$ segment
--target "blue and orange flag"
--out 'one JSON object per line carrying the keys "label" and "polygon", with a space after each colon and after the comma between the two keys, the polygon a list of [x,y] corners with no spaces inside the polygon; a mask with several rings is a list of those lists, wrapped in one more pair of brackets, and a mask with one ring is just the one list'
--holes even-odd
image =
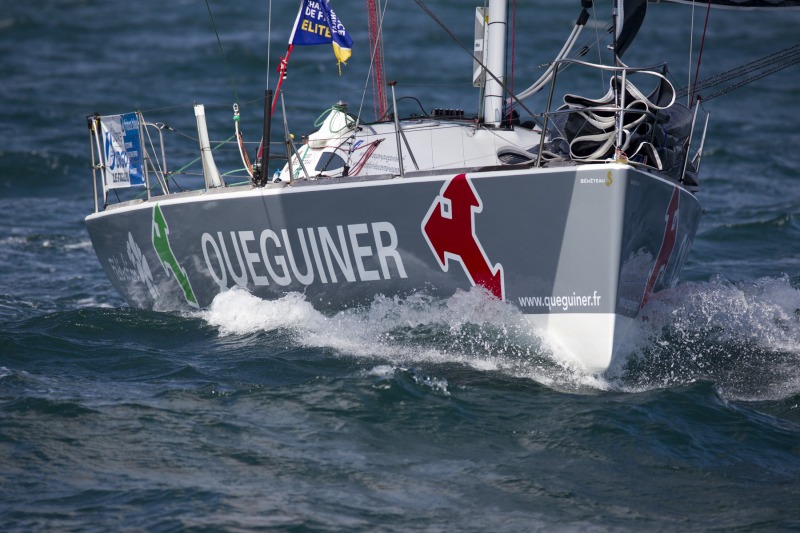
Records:
{"label": "blue and orange flag", "polygon": [[293,30],[289,40],[289,45],[315,45],[332,43],[337,61],[344,64],[350,56],[353,42],[343,25],[331,8],[328,0],[302,0],[301,6],[297,16]]}

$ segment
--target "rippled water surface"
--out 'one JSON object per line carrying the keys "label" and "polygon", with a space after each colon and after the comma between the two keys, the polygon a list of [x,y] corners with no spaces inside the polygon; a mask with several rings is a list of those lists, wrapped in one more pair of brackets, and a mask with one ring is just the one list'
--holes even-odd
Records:
{"label": "rippled water surface", "polygon": [[[0,15],[0,372],[0,528],[4,531],[163,530],[336,530],[575,531],[800,530],[800,142],[796,126],[800,70],[790,68],[704,104],[711,113],[700,197],[707,209],[680,285],[652,297],[632,337],[628,358],[601,377],[574,368],[511,307],[465,292],[445,300],[376,298],[372,305],[335,314],[320,314],[298,293],[270,303],[238,290],[221,294],[209,309],[183,315],[129,309],[104,278],[82,221],[93,209],[86,114],[139,110],[172,126],[168,143],[193,135],[192,101],[205,103],[213,140],[232,134],[231,103],[239,98],[246,137],[258,137],[267,74],[284,51],[296,4],[275,6],[269,69],[267,65],[268,2],[210,2],[214,21],[201,1],[117,3],[63,0],[48,3],[12,2]],[[390,2],[386,17],[387,73],[403,96],[417,96],[425,107],[477,108],[477,96],[470,83],[471,61],[413,2]],[[307,133],[318,115],[340,98],[359,108],[367,73],[366,20],[361,2],[334,0],[334,6],[356,41],[353,58],[339,78],[329,47],[295,49],[285,87],[291,131]],[[800,13],[711,12],[700,75],[706,77],[795,44]],[[560,47],[579,11],[579,2],[519,2],[514,61],[517,87],[531,82]],[[655,4],[626,59],[633,64],[670,61],[675,82],[684,83],[691,67],[687,66],[691,7]],[[470,49],[473,9],[453,0],[425,2]],[[700,41],[705,10],[695,12],[695,49]],[[192,143],[174,156],[176,165],[190,161]],[[235,152],[218,154],[220,166],[236,166]],[[604,22],[586,29],[584,39],[603,31]],[[221,58],[213,27],[217,27],[228,65]],[[605,19],[609,3],[598,1],[597,14]],[[370,89],[363,109],[373,112]]]}

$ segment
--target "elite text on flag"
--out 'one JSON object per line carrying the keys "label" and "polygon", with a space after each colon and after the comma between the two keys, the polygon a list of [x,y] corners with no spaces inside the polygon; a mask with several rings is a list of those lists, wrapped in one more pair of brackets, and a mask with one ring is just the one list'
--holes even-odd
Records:
{"label": "elite text on flag", "polygon": [[332,43],[337,61],[344,64],[351,55],[352,39],[347,32],[344,26],[330,7],[329,0],[303,0],[289,41],[289,45],[315,45]]}

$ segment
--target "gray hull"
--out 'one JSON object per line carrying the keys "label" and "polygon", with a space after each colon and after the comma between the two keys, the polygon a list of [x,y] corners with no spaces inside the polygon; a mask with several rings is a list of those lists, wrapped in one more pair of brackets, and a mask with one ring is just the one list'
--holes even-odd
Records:
{"label": "gray hull", "polygon": [[159,310],[175,310],[207,306],[222,291],[239,285],[261,298],[274,299],[292,291],[301,292],[318,309],[338,309],[368,303],[378,294],[402,296],[417,292],[445,297],[476,285],[514,305],[588,369],[601,372],[608,367],[620,341],[623,323],[635,317],[651,293],[676,283],[696,231],[702,209],[693,194],[672,182],[617,163],[573,167],[514,170],[365,181],[327,178],[286,187],[232,189],[159,198],[90,215],[86,221],[94,247],[107,276],[131,306]]}

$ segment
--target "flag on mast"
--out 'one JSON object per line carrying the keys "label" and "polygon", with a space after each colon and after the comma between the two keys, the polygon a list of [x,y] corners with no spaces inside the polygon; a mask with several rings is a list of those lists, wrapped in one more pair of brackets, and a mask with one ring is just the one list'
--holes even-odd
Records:
{"label": "flag on mast", "polygon": [[277,69],[280,75],[278,81],[270,114],[274,115],[279,93],[287,71],[289,58],[295,45],[302,46],[332,43],[335,55],[338,62],[339,72],[341,76],[341,64],[346,62],[351,55],[352,39],[347,32],[344,26],[330,7],[329,0],[301,0],[301,5],[289,41],[286,55],[281,58]]}
{"label": "flag on mast", "polygon": [[353,42],[342,23],[331,8],[328,0],[303,0],[298,13],[292,33],[289,40],[289,45],[315,45],[332,43],[335,55],[339,64],[344,63],[349,59]]}

